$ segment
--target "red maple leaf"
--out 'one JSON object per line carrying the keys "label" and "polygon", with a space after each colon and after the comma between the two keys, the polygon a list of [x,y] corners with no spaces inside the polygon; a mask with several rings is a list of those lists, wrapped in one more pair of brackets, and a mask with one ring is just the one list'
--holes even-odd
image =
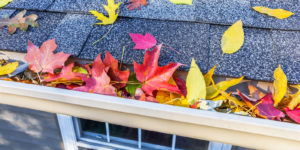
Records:
{"label": "red maple leaf", "polygon": [[136,45],[133,49],[143,49],[141,50],[149,49],[155,46],[157,43],[156,39],[151,34],[147,33],[146,32],[145,36],[141,34],[139,34],[129,33],[129,34],[133,41]]}
{"label": "red maple leaf", "polygon": [[103,62],[106,67],[109,67],[109,71],[108,69],[107,73],[111,78],[113,81],[122,82],[118,84],[113,84],[117,87],[121,87],[119,88],[126,86],[130,72],[129,70],[124,71],[120,71],[118,68],[118,60],[113,57],[109,52],[110,51],[106,51],[105,58]]}
{"label": "red maple leaf", "polygon": [[254,109],[254,113],[259,116],[263,118],[272,119],[272,120],[276,119],[277,120],[281,120],[279,119],[285,117],[285,114],[276,108],[274,106],[274,102],[273,100],[272,93],[269,93],[259,100],[254,102],[255,101],[251,101],[238,90],[239,95],[249,108],[253,108],[256,104],[256,108]]}
{"label": "red maple leaf", "polygon": [[156,47],[151,51],[146,51],[143,64],[139,64],[134,61],[134,71],[135,69],[137,79],[141,82],[142,82],[142,88],[147,95],[153,96],[153,91],[156,90],[160,90],[174,92],[181,93],[177,85],[173,85],[169,83],[168,83],[170,79],[175,71],[182,64],[178,63],[171,63],[167,65],[162,67],[158,66],[158,60],[162,44]]}
{"label": "red maple leaf", "polygon": [[300,124],[300,108],[297,108],[293,110],[291,110],[288,108],[284,108],[285,111],[288,116],[296,122]]}
{"label": "red maple leaf", "polygon": [[49,74],[48,77],[47,77],[43,80],[47,82],[56,81],[82,81],[82,77],[78,75],[80,73],[74,73],[73,71],[74,63],[72,63],[68,65],[63,67],[60,73],[58,74]]}
{"label": "red maple leaf", "polygon": [[101,55],[100,53],[94,61],[92,69],[90,71],[90,77],[83,77],[83,79],[85,82],[86,83],[85,86],[83,86],[75,88],[73,89],[76,90],[86,92],[96,93],[110,95],[115,96],[117,95],[115,90],[117,89],[111,85],[110,84],[110,78],[105,71],[107,67],[104,65],[102,61],[100,55]]}
{"label": "red maple leaf", "polygon": [[148,2],[147,4],[147,0],[130,0],[129,2],[130,4],[126,7],[130,10],[132,10],[136,8],[136,9],[140,10],[142,5],[145,6],[147,6]]}
{"label": "red maple leaf", "polygon": [[29,69],[37,73],[42,72],[46,72],[54,74],[53,73],[54,69],[59,68],[63,66],[65,62],[71,54],[66,54],[62,52],[61,52],[54,54],[54,52],[57,47],[56,42],[55,44],[55,39],[52,39],[47,41],[42,44],[41,48],[39,48],[36,46],[30,41],[28,41],[28,47],[26,56],[24,58],[29,64]]}

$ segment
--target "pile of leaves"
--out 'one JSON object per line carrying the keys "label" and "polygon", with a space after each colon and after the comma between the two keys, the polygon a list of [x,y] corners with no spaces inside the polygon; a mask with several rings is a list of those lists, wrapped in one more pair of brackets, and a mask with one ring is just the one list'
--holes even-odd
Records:
{"label": "pile of leaves", "polygon": [[70,55],[62,52],[54,53],[57,47],[54,38],[43,43],[40,48],[29,41],[27,52],[25,59],[27,63],[19,62],[12,60],[1,60],[0,65],[0,75],[2,80],[14,81],[26,83],[43,85],[53,87],[120,97],[171,105],[229,113],[282,121],[291,121],[291,119],[300,124],[300,85],[293,85],[292,88],[298,89],[298,92],[291,94],[288,89],[287,79],[283,71],[280,66],[274,71],[274,93],[262,91],[257,87],[250,84],[249,87],[250,95],[238,91],[233,93],[228,93],[227,89],[242,82],[244,77],[215,83],[213,76],[216,66],[209,71],[204,76],[193,58],[186,78],[176,76],[175,71],[183,64],[177,63],[170,63],[165,66],[159,66],[158,62],[162,44],[157,45],[156,39],[149,33],[145,35],[130,33],[131,38],[136,45],[134,49],[145,50],[144,62],[140,64],[134,61],[131,73],[129,67],[121,67],[121,65],[107,50],[102,61],[100,53],[92,63],[84,64],[77,62],[66,63]]}

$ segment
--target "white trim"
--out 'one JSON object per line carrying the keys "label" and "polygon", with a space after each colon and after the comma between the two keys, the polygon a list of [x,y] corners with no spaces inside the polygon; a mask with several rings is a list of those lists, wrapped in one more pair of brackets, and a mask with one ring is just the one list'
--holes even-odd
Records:
{"label": "white trim", "polygon": [[226,144],[215,142],[209,142],[209,145],[208,150],[231,150],[232,149],[232,145],[228,144]]}
{"label": "white trim", "polygon": [[77,143],[76,135],[75,132],[72,117],[70,116],[59,114],[57,114],[57,117],[60,130],[62,138],[62,140],[64,144],[64,149],[67,150],[78,150]]}

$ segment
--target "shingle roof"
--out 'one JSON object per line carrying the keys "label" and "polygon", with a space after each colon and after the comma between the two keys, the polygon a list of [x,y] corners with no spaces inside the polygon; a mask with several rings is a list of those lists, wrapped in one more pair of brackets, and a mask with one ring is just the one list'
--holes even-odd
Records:
{"label": "shingle roof", "polygon": [[[94,59],[99,52],[103,52],[108,49],[116,58],[120,59],[122,54],[122,47],[126,45],[126,49],[123,62],[130,63],[134,60],[142,63],[144,51],[136,50],[132,50],[133,44],[128,33],[143,33],[147,32],[153,34],[157,41],[177,50],[181,53],[178,54],[166,48],[163,48],[160,59],[160,64],[164,65],[171,61],[176,62],[180,62],[188,65],[194,56],[203,73],[216,64],[219,64],[216,70],[217,75],[233,77],[238,77],[242,75],[249,79],[263,80],[269,81],[273,80],[272,74],[279,62],[286,73],[290,83],[300,83],[300,11],[300,2],[293,0],[276,0],[272,1],[254,0],[194,0],[194,5],[175,5],[167,0],[148,0],[148,6],[138,10],[128,11],[125,5],[121,5],[120,10],[120,15],[111,31],[105,39],[93,46],[90,45],[104,34],[111,26],[92,26],[97,20],[87,12],[90,10],[96,10],[104,12],[102,4],[106,4],[106,0],[26,0],[15,0],[0,11],[0,17],[12,14],[12,16],[23,9],[29,10],[28,14],[35,13],[39,16],[38,22],[41,26],[38,28],[30,28],[27,32],[17,31],[14,35],[9,35],[6,28],[0,30],[0,49],[16,51],[22,52],[26,52],[27,41],[30,40],[36,45],[40,45],[48,39],[55,38],[58,45],[58,51],[63,51],[67,53],[72,53],[74,57],[78,57],[88,59]],[[221,56],[220,40],[225,30],[233,23],[240,19],[244,22],[245,42],[243,46],[237,53]],[[252,7],[259,5],[266,6],[272,8],[282,8],[293,12],[296,14],[287,19],[280,20],[260,14],[254,11]],[[129,0],[119,0],[125,3]],[[181,69],[185,70],[189,67],[182,67]]]}

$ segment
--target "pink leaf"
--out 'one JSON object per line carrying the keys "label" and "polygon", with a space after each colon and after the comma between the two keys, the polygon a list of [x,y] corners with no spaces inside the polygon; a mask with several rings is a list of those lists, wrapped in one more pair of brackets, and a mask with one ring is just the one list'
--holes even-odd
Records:
{"label": "pink leaf", "polygon": [[136,49],[140,49],[142,50],[149,49],[156,45],[157,43],[156,39],[151,34],[147,33],[146,33],[144,37],[142,34],[139,34],[129,33],[131,38],[132,38],[133,42],[137,45],[133,48]]}
{"label": "pink leaf", "polygon": [[288,116],[296,122],[300,124],[300,108],[297,108],[293,110],[289,110],[289,108],[284,108],[285,111]]}

